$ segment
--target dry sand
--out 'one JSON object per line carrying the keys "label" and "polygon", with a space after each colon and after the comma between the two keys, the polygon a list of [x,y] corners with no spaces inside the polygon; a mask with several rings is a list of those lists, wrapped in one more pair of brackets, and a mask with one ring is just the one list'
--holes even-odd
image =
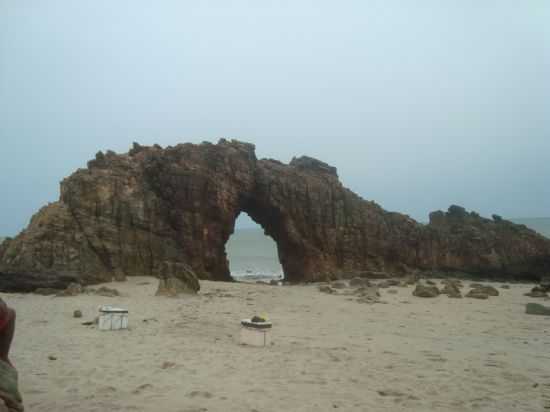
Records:
{"label": "dry sand", "polygon": [[[550,317],[524,315],[525,303],[538,301],[524,296],[530,285],[515,285],[486,301],[441,297],[430,299],[412,297],[412,288],[393,288],[397,294],[382,290],[382,298],[387,304],[362,305],[348,297],[321,294],[315,285],[282,287],[247,284],[203,282],[200,295],[178,299],[153,297],[158,281],[150,278],[133,278],[126,282],[106,285],[122,291],[124,297],[106,298],[86,295],[63,298],[7,294],[1,295],[19,314],[12,357],[20,373],[20,384],[27,411],[81,411],[161,411],[165,412],[218,411],[400,411],[541,411],[546,398],[550,405]],[[267,314],[274,323],[273,345],[266,348],[245,347],[238,344],[239,320],[254,314]],[[81,326],[81,321],[94,319],[101,304],[120,305],[129,309],[131,330],[103,333],[94,327]],[[83,311],[84,319],[72,318],[75,308]]]}

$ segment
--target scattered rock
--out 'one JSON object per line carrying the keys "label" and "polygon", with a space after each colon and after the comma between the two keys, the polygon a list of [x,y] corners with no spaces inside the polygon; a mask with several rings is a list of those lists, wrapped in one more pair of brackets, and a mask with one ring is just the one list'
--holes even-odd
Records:
{"label": "scattered rock", "polygon": [[359,274],[360,277],[373,280],[382,279],[387,279],[391,277],[392,277],[392,275],[386,272],[368,271],[364,271]]}
{"label": "scattered rock", "polygon": [[369,280],[364,278],[356,277],[354,278],[352,278],[349,282],[349,286],[352,287],[367,287],[371,285]]}
{"label": "scattered rock", "polygon": [[159,285],[155,296],[175,297],[179,296],[183,294],[189,294],[196,293],[199,289],[199,284],[197,279],[195,275],[193,275],[195,281],[191,281],[191,275],[188,281],[184,281],[179,278],[175,277],[171,277],[159,279]]}
{"label": "scattered rock", "polygon": [[55,295],[61,291],[59,289],[49,288],[38,288],[34,290],[33,293],[38,295],[47,296]]}
{"label": "scattered rock", "polygon": [[435,286],[436,284],[434,281],[430,280],[426,280],[425,282],[426,284],[431,286]]}
{"label": "scattered rock", "polygon": [[66,289],[62,291],[57,293],[56,296],[61,297],[67,297],[76,296],[82,293],[82,289],[83,290],[81,285],[77,283],[70,283]]}
{"label": "scattered rock", "polygon": [[464,295],[469,298],[482,299],[488,299],[489,297],[488,293],[479,288],[477,289],[472,289],[468,294]]}
{"label": "scattered rock", "polygon": [[57,357],[53,355],[49,355],[48,358],[49,360],[53,361],[57,360]]}
{"label": "scattered rock", "polygon": [[501,284],[501,289],[509,289],[511,288],[510,285],[506,284],[502,285]]}
{"label": "scattered rock", "polygon": [[319,291],[323,293],[333,294],[337,291],[331,287],[332,286],[326,285],[320,285],[319,287]]}
{"label": "scattered rock", "polygon": [[75,310],[73,313],[73,317],[76,318],[82,318],[83,315],[81,310]]}
{"label": "scattered rock", "polygon": [[415,290],[413,291],[413,295],[418,297],[429,298],[436,297],[440,295],[440,292],[437,286],[429,286],[421,284],[417,284]]}
{"label": "scattered rock", "polygon": [[534,286],[530,292],[525,294],[525,296],[527,296],[535,298],[544,298],[548,297],[548,296],[546,288],[539,286]]}
{"label": "scattered rock", "polygon": [[375,303],[379,303],[380,293],[377,287],[372,286],[370,287],[363,287],[358,289],[353,293],[359,297],[356,302],[363,303],[368,303],[370,304]]}
{"label": "scattered rock", "polygon": [[447,295],[450,298],[462,298],[462,295],[460,290],[456,283],[448,282],[443,286],[445,287],[441,290],[441,294]]}
{"label": "scattered rock", "polygon": [[457,288],[460,289],[464,287],[464,286],[460,280],[456,279],[445,279],[440,282],[445,286],[446,285],[452,285]]}
{"label": "scattered rock", "polygon": [[388,279],[378,283],[377,287],[378,286],[380,288],[387,288],[395,286],[399,286],[401,283],[401,281],[396,279]]}
{"label": "scattered rock", "polygon": [[97,289],[86,287],[88,288],[83,288],[85,293],[99,296],[108,297],[115,297],[120,296],[120,294],[118,290],[103,286]]}
{"label": "scattered rock", "polygon": [[172,362],[164,362],[161,367],[161,369],[165,370],[171,368],[175,367],[176,365],[176,363]]}
{"label": "scattered rock", "polygon": [[476,291],[476,293],[483,293],[488,295],[489,296],[499,296],[499,292],[495,287],[486,285],[476,284],[478,285],[471,290]]}
{"label": "scattered rock", "polygon": [[335,289],[343,289],[348,287],[347,283],[343,281],[335,281],[331,283],[331,287]]}
{"label": "scattered rock", "polygon": [[530,303],[526,304],[526,314],[537,315],[550,316],[550,307],[548,307],[535,303]]}

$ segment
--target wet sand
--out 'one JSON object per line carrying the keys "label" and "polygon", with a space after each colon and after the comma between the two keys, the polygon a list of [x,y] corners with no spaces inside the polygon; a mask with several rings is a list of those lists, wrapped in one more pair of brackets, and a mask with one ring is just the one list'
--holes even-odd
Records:
{"label": "wet sand", "polygon": [[[510,290],[499,289],[501,296],[486,300],[412,297],[412,286],[381,289],[383,304],[360,304],[351,297],[322,294],[315,285],[283,287],[236,283],[202,282],[200,295],[178,299],[154,297],[158,280],[140,277],[105,286],[117,288],[124,296],[115,298],[83,295],[63,298],[28,295],[2,294],[2,298],[17,310],[18,321],[12,357],[20,373],[20,385],[27,411],[102,411],[162,411],[166,412],[217,411],[330,411],[541,411],[545,401],[550,407],[550,317],[526,315],[524,311],[526,302],[550,303],[523,296],[533,285],[512,285]],[[239,319],[265,313],[274,324],[272,346],[265,348],[239,346]],[[130,330],[104,333],[81,323],[97,316],[97,307],[104,303],[129,308]],[[75,309],[83,310],[83,319],[72,318]]]}

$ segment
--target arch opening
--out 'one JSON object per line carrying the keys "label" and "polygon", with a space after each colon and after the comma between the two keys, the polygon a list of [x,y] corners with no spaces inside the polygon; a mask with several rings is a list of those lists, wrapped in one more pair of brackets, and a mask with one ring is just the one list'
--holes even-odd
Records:
{"label": "arch opening", "polygon": [[257,281],[284,280],[284,272],[279,257],[277,244],[273,238],[266,234],[261,226],[257,223],[245,212],[241,212],[236,219],[234,231],[226,243],[225,250],[231,276],[234,280],[255,282]]}

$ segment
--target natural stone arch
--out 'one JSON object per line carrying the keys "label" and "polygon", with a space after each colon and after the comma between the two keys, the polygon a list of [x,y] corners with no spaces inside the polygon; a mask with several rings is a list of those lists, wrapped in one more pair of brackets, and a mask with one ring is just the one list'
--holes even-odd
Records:
{"label": "natural stone arch", "polygon": [[475,274],[534,279],[550,274],[550,240],[522,226],[500,219],[490,220],[452,207],[448,213],[432,213],[430,225],[422,225],[405,215],[385,211],[376,203],[364,200],[343,186],[339,180],[335,168],[312,158],[300,157],[286,164],[270,159],[257,160],[253,144],[222,140],[217,144],[183,144],[168,148],[135,146],[126,154],[98,153],[85,169],[80,169],[62,181],[60,199],[40,210],[31,220],[29,226],[14,239],[0,244],[0,290],[28,290],[46,279],[45,284],[58,284],[63,279],[76,279],[83,283],[92,283],[135,275],[185,278],[194,272],[200,279],[231,280],[224,246],[234,230],[235,220],[239,213],[246,212],[275,240],[285,276],[289,281],[316,281],[367,274],[374,271],[397,275],[416,270],[460,271]]}

